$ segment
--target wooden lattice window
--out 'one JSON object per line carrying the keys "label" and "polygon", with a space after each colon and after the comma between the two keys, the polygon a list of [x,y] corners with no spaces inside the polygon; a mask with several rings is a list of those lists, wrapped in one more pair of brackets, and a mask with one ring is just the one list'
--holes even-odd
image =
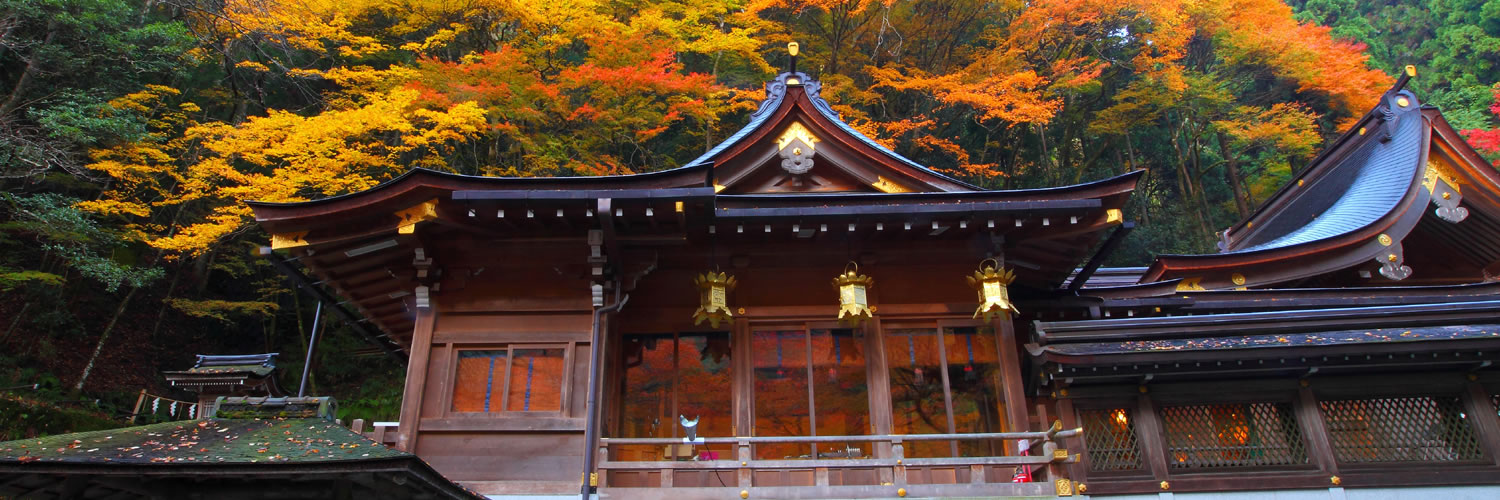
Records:
{"label": "wooden lattice window", "polygon": [[1483,457],[1480,446],[1459,396],[1420,396],[1371,399],[1324,401],[1319,403],[1336,459],[1342,463],[1411,462],[1479,460]]}
{"label": "wooden lattice window", "polygon": [[1263,402],[1243,404],[1221,404],[1163,407],[1160,412],[1166,440],[1168,466],[1175,469],[1197,469],[1230,467],[1285,466],[1306,464],[1308,461],[1302,436],[1295,420],[1291,403],[1283,402]]}
{"label": "wooden lattice window", "polygon": [[1143,464],[1135,430],[1135,423],[1132,410],[1124,408],[1110,408],[1108,409],[1084,409],[1079,411],[1091,472],[1108,472],[1140,470]]}

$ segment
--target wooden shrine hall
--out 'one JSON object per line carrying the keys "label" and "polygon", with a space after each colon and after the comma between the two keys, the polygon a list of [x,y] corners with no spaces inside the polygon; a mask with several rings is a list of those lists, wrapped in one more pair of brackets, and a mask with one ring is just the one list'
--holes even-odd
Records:
{"label": "wooden shrine hall", "polygon": [[1500,349],[1500,174],[1466,145],[1435,109],[1422,106],[1401,79],[1368,114],[1252,216],[1226,232],[1218,254],[1160,256],[1149,268],[1101,269],[1101,262],[1133,228],[1122,212],[1142,172],[1072,186],[1000,191],[979,189],[895,153],[843,123],[809,75],[791,70],[766,85],[766,97],[742,130],[680,168],[644,174],[578,178],[485,178],[416,169],[370,190],[303,203],[249,202],[273,243],[261,252],[361,328],[370,340],[408,365],[396,445],[473,491],[491,496],[597,494],[602,498],[864,498],[1202,494],[1246,490],[1283,490],[1316,498],[1407,488],[1462,486],[1500,494],[1500,378],[1491,366]]}

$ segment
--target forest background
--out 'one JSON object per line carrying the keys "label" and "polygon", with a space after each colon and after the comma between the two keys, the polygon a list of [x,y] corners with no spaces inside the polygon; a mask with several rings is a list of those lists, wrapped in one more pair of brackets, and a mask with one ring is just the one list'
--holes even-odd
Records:
{"label": "forest background", "polygon": [[[240,200],[297,201],[362,190],[415,166],[473,175],[547,176],[640,173],[679,166],[740,127],[763,94],[762,85],[786,65],[786,42],[801,43],[801,68],[824,82],[824,94],[853,126],[909,157],[985,188],[1010,189],[1078,183],[1138,169],[1148,170],[1126,216],[1140,223],[1111,265],[1142,265],[1157,253],[1210,253],[1217,231],[1244,216],[1301,168],[1347,124],[1370,109],[1406,63],[1419,68],[1411,87],[1492,156],[1500,147],[1495,115],[1500,112],[1500,0],[1357,1],[1353,0],[1001,0],[0,0],[0,390],[0,439],[121,424],[140,389],[188,400],[162,384],[159,371],[190,367],[195,353],[282,353],[283,386],[296,387],[315,304],[249,251],[268,242]],[[344,325],[328,323],[310,392],[338,397],[345,417],[393,420],[400,400],[402,367],[368,352]]]}

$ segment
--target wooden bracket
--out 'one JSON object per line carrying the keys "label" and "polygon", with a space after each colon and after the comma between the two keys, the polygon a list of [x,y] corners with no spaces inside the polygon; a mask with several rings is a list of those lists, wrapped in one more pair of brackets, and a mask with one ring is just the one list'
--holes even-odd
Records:
{"label": "wooden bracket", "polygon": [[397,228],[398,234],[413,234],[418,223],[438,218],[437,211],[438,199],[434,198],[425,202],[412,206],[394,213],[400,222]]}
{"label": "wooden bracket", "polygon": [[271,235],[271,249],[276,250],[306,246],[310,243],[306,239],[307,231],[302,231],[298,232],[294,232],[275,234]]}

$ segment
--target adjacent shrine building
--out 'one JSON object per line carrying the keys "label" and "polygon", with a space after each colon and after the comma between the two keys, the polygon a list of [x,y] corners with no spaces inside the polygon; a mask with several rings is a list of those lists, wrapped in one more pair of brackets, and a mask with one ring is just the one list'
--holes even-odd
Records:
{"label": "adjacent shrine building", "polygon": [[1492,370],[1500,342],[1500,174],[1463,142],[1435,109],[1423,107],[1401,82],[1299,177],[1226,235],[1218,255],[1161,256],[1150,268],[1100,269],[1100,262],[1133,228],[1122,211],[1142,172],[1072,186],[1008,191],[982,190],[896,154],[841,122],[807,74],[789,71],[766,85],[766,98],[742,130],[681,168],[646,174],[580,178],[483,178],[418,169],[367,191],[302,203],[249,203],[273,242],[266,256],[359,324],[370,340],[408,365],[397,447],[418,455],[447,478],[488,495],[578,494],[592,485],[603,498],[820,498],[1122,495],[1274,489],[1324,497],[1391,488],[1465,485],[1500,494],[1500,379]]}

